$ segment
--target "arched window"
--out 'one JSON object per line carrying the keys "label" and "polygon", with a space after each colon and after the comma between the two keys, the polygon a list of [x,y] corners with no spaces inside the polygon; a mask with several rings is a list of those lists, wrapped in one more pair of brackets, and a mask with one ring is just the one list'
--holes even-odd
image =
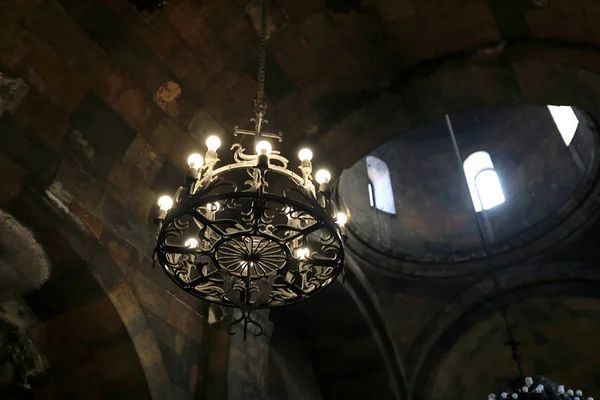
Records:
{"label": "arched window", "polygon": [[369,181],[368,188],[369,197],[371,206],[389,214],[396,214],[395,204],[390,174],[387,165],[379,158],[372,156],[367,156],[366,158],[367,172]]}
{"label": "arched window", "polygon": [[472,154],[464,161],[463,167],[473,204],[477,212],[490,209],[504,202],[505,198],[503,192],[498,176],[494,168],[490,155],[484,151],[480,151]]}
{"label": "arched window", "polygon": [[548,109],[563,140],[566,146],[569,146],[576,132],[579,123],[578,119],[571,106],[561,106],[547,105]]}

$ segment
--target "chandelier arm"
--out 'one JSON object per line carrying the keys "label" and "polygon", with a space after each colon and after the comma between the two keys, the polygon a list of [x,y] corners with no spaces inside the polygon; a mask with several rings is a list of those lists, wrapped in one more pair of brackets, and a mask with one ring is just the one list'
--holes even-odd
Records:
{"label": "chandelier arm", "polygon": [[182,282],[182,287],[185,289],[190,288],[190,289],[201,284],[205,283],[209,281],[213,274],[211,273],[196,279],[189,282]]}
{"label": "chandelier arm", "polygon": [[292,283],[289,282],[282,277],[283,283],[285,286],[287,288],[292,291],[298,295],[305,295],[309,292],[303,290]]}
{"label": "chandelier arm", "polygon": [[[305,236],[318,230],[322,228],[324,226],[323,225],[316,223],[308,227],[301,230],[300,231],[299,229],[297,234],[293,235],[282,240],[282,243],[288,243],[293,240],[303,236]],[[290,227],[289,230],[295,230]]]}
{"label": "chandelier arm", "polygon": [[214,230],[222,237],[224,237],[228,235],[219,227],[215,224],[216,220],[210,220],[203,215],[199,212],[194,209],[189,211],[190,215],[191,215],[199,220],[206,226],[210,226],[210,228]]}
{"label": "chandelier arm", "polygon": [[171,245],[164,243],[161,248],[162,250],[170,253],[183,254],[201,254],[199,255],[209,254],[199,249],[192,249],[188,247],[184,246],[176,245]]}

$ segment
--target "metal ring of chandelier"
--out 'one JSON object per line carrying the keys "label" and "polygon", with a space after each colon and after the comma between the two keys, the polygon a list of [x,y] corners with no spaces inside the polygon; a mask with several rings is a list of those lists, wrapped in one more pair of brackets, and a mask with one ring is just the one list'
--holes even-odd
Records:
{"label": "metal ring of chandelier", "polygon": [[235,143],[234,163],[215,169],[218,159],[214,142],[217,138],[211,137],[207,142],[209,149],[205,158],[196,154],[187,159],[190,165],[185,186],[180,187],[175,197],[175,204],[168,196],[159,199],[158,232],[155,254],[163,270],[176,285],[195,296],[211,302],[241,309],[242,317],[234,322],[250,323],[259,326],[249,315],[255,309],[282,306],[298,302],[313,296],[331,284],[339,274],[344,262],[345,214],[338,213],[331,200],[330,177],[326,171],[318,171],[315,178],[312,177],[311,152],[305,149],[300,152],[302,177],[287,168],[288,161],[263,141],[257,144],[257,154],[245,154],[241,145]]}

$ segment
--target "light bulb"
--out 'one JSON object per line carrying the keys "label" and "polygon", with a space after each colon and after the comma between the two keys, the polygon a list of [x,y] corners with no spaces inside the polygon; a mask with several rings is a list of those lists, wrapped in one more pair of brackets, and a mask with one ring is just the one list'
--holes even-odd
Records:
{"label": "light bulb", "polygon": [[310,252],[308,248],[298,248],[300,249],[296,249],[296,257],[299,259],[307,259],[305,258],[309,255],[309,251]]}
{"label": "light bulb", "polygon": [[313,154],[311,150],[307,148],[304,148],[299,151],[298,156],[301,162],[302,161],[311,161],[313,156]]}
{"label": "light bulb", "polygon": [[338,212],[336,216],[336,223],[341,227],[345,226],[345,223],[346,225],[348,219],[346,214],[342,212]]}
{"label": "light bulb", "polygon": [[199,169],[203,164],[203,158],[200,154],[196,153],[194,153],[189,156],[187,160],[189,167],[195,169]]}
{"label": "light bulb", "polygon": [[256,153],[260,155],[266,155],[270,154],[272,150],[272,146],[269,142],[265,140],[260,140],[256,145]]}
{"label": "light bulb", "polygon": [[199,244],[197,240],[193,238],[192,238],[185,240],[185,246],[191,249],[193,249],[197,248]]}
{"label": "light bulb", "polygon": [[216,151],[220,146],[221,145],[221,141],[219,137],[214,135],[207,137],[206,144],[208,150]]}
{"label": "light bulb", "polygon": [[330,183],[329,182],[331,178],[330,172],[324,169],[320,169],[322,170],[317,171],[315,175],[315,180],[320,184]]}
{"label": "light bulb", "polygon": [[173,200],[168,196],[161,196],[158,201],[159,208],[162,210],[167,211],[171,209],[173,205]]}

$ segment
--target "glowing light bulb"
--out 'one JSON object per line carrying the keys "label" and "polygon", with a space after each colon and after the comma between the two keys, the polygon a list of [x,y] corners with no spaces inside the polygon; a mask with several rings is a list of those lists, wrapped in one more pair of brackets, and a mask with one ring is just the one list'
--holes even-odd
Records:
{"label": "glowing light bulb", "polygon": [[272,146],[271,145],[268,141],[264,140],[260,141],[256,144],[256,153],[260,155],[266,155],[270,154],[272,150]]}
{"label": "glowing light bulb", "polygon": [[298,156],[301,162],[302,161],[311,161],[313,156],[313,154],[311,150],[307,148],[304,148],[299,151]]}
{"label": "glowing light bulb", "polygon": [[200,154],[196,153],[194,153],[189,156],[187,160],[189,167],[195,169],[199,169],[203,164],[203,158]]}
{"label": "glowing light bulb", "polygon": [[300,249],[296,249],[296,256],[297,258],[302,260],[306,259],[310,252],[308,248],[298,248]]}
{"label": "glowing light bulb", "polygon": [[208,150],[216,151],[220,146],[221,145],[221,141],[219,137],[214,135],[207,137],[206,144]]}
{"label": "glowing light bulb", "polygon": [[161,196],[158,201],[159,208],[162,210],[167,211],[171,209],[173,205],[173,200],[168,196]]}
{"label": "glowing light bulb", "polygon": [[338,212],[336,216],[336,223],[341,227],[345,226],[345,223],[346,225],[348,219],[346,214],[342,212]]}
{"label": "glowing light bulb", "polygon": [[185,246],[191,249],[193,249],[198,248],[199,244],[197,240],[193,238],[192,238],[185,240]]}
{"label": "glowing light bulb", "polygon": [[329,183],[329,182],[331,178],[331,174],[327,170],[323,169],[320,170],[315,173],[315,178],[318,183],[321,184]]}

